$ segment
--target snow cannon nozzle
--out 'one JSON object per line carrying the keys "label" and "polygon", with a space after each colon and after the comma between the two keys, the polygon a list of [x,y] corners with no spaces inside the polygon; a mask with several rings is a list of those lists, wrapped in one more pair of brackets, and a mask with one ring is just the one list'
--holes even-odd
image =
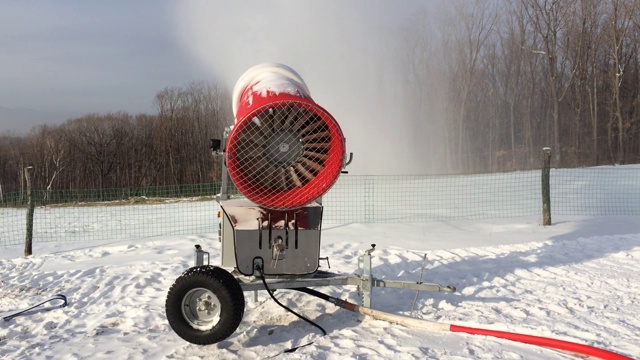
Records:
{"label": "snow cannon nozzle", "polygon": [[229,175],[240,192],[250,200],[265,208],[279,210],[299,209],[319,198],[332,187],[345,164],[345,140],[338,124],[331,114],[313,101],[307,86],[298,73],[283,64],[268,63],[255,66],[245,72],[236,83],[233,93],[233,108],[235,123],[227,138],[225,157]]}

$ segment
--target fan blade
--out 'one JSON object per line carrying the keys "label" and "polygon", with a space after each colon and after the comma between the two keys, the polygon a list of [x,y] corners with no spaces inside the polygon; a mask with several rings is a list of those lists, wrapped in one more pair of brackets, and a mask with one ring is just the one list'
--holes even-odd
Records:
{"label": "fan blade", "polygon": [[322,154],[307,150],[302,153],[303,158],[304,157],[313,157],[318,159],[325,160],[329,157],[328,156],[327,154]]}
{"label": "fan blade", "polygon": [[298,163],[296,166],[296,169],[309,181],[313,180],[316,177],[306,169],[304,167],[302,164]]}
{"label": "fan blade", "polygon": [[286,176],[286,172],[285,168],[280,167],[278,173],[278,187],[280,191],[284,191],[288,190],[288,185]]}
{"label": "fan blade", "polygon": [[330,135],[331,134],[327,131],[326,131],[318,133],[309,135],[308,135],[302,138],[302,141],[306,141],[305,142],[310,140],[317,139],[324,137],[329,137]]}
{"label": "fan blade", "polygon": [[318,128],[325,125],[325,122],[321,120],[317,120],[319,121],[314,122],[298,132],[300,134],[304,134],[308,132]]}
{"label": "fan blade", "polygon": [[329,143],[308,143],[304,144],[304,149],[316,148],[325,149],[330,148],[331,144]]}
{"label": "fan blade", "polygon": [[320,164],[319,164],[314,161],[307,158],[301,158],[302,161],[306,166],[311,168],[317,171],[318,172],[320,171],[325,167]]}
{"label": "fan blade", "polygon": [[287,107],[288,115],[285,120],[284,127],[287,128],[291,126],[295,119],[295,113],[296,113],[292,107]]}
{"label": "fan blade", "polygon": [[289,167],[288,170],[292,180],[297,187],[302,187],[303,185],[296,173],[293,167]]}
{"label": "fan blade", "polygon": [[305,111],[303,115],[304,116],[299,117],[297,122],[296,122],[292,128],[294,131],[298,131],[298,129],[304,125],[310,118],[312,114],[308,111]]}

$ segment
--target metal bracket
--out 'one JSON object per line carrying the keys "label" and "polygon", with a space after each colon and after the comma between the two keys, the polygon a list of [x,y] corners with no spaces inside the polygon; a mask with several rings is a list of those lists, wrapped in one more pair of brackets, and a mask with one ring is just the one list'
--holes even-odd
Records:
{"label": "metal bracket", "polygon": [[322,260],[326,261],[329,269],[331,268],[329,260],[329,259],[328,255],[327,257],[321,257],[320,256],[319,261]]}
{"label": "metal bracket", "polygon": [[345,162],[343,167],[348,167],[346,166],[350,165],[353,160],[353,154],[354,153],[350,152],[349,153],[348,159]]}
{"label": "metal bracket", "polygon": [[372,287],[374,287],[374,279],[372,275],[371,254],[375,249],[376,244],[371,244],[371,249],[365,251],[365,254],[359,257],[358,262],[358,267],[362,270],[362,274],[360,278],[360,283],[358,286],[358,292],[362,294],[363,300],[362,304],[364,307],[371,308],[371,301]]}
{"label": "metal bracket", "polygon": [[[349,152],[348,159],[345,153],[343,160],[343,169],[350,165],[353,159],[353,153],[351,152]],[[347,146],[346,143],[346,138],[344,138],[344,143],[343,141],[344,146],[345,150]]]}
{"label": "metal bracket", "polygon": [[[339,274],[323,271],[318,271],[312,274],[305,276],[296,276],[298,275],[272,277],[265,279],[272,290],[279,289],[289,289],[307,287],[330,286],[341,286],[348,285],[357,286],[359,293],[363,295],[362,307],[372,308],[372,289],[375,287],[381,287],[405,290],[437,292],[456,292],[456,287],[449,285],[445,286],[431,283],[397,281],[391,280],[381,280],[373,277],[372,270],[372,253],[375,249],[375,244],[372,244],[370,249],[366,250],[364,254],[358,258],[358,267],[362,270],[362,274],[355,274],[349,275]],[[254,291],[254,300],[257,301],[257,291],[264,290],[264,285],[254,277],[250,277],[242,276],[238,273],[234,273],[243,291]],[[264,261],[260,258],[254,258],[254,266],[264,266]]]}
{"label": "metal bracket", "polygon": [[[222,200],[227,200],[230,198],[230,194],[228,192],[228,185],[230,180],[226,163],[224,156],[220,156],[221,158],[221,184],[220,193],[217,197],[217,201],[219,202]],[[221,140],[221,153],[219,150],[219,155],[223,155],[226,148],[226,142],[231,129],[230,127],[226,127],[224,131],[223,136]]]}
{"label": "metal bracket", "polygon": [[362,305],[368,308],[372,308],[372,289],[375,287],[382,287],[409,290],[439,292],[455,292],[456,288],[450,285],[444,286],[437,284],[425,283],[419,282],[415,283],[409,282],[389,280],[381,280],[372,276],[372,268],[371,253],[375,250],[376,244],[371,244],[371,249],[366,250],[364,255],[359,258],[358,267],[363,270],[361,276],[355,275],[358,280],[358,290],[362,295],[363,300]]}
{"label": "metal bracket", "polygon": [[205,265],[209,266],[210,264],[210,256],[209,252],[203,251],[200,245],[196,243],[195,247],[194,260],[194,266],[203,266],[204,264],[204,256],[206,255],[207,260],[207,264]]}

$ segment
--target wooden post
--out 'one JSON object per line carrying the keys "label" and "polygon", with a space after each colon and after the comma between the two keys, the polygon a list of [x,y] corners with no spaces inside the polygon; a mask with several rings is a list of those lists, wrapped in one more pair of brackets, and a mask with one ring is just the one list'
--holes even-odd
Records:
{"label": "wooden post", "polygon": [[25,168],[25,172],[27,191],[28,207],[27,211],[26,226],[25,247],[24,252],[24,256],[28,256],[32,255],[32,245],[33,231],[34,205],[34,200],[32,194],[30,172],[31,166]]}
{"label": "wooden post", "polygon": [[545,147],[543,150],[543,154],[542,161],[543,159],[542,170],[542,181],[541,185],[542,193],[542,204],[543,218],[542,225],[545,226],[551,225],[551,211],[550,188],[550,170],[551,152],[551,148]]}

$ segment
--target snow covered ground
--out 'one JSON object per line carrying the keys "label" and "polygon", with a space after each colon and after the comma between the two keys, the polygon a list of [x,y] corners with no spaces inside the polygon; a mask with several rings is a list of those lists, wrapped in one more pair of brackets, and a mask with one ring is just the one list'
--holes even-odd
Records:
{"label": "snow covered ground", "polygon": [[[292,359],[565,359],[573,357],[556,351],[488,337],[413,329],[365,318],[304,294],[285,290],[275,292],[278,299],[324,327],[329,335],[322,337],[315,328],[284,311],[261,290],[257,304],[247,292],[247,306],[243,320],[236,332],[224,342],[205,347],[188,344],[172,332],[164,313],[165,294],[176,278],[192,264],[194,243],[212,252],[212,263],[219,264],[219,244],[214,233],[196,235],[88,242],[57,242],[34,244],[34,256],[22,258],[22,245],[0,246],[0,317],[54,294],[63,293],[70,299],[68,308],[38,312],[0,324],[0,359],[259,359],[271,357]],[[357,269],[357,258],[375,242],[373,274],[378,278],[418,281],[424,253],[428,256],[423,281],[457,286],[457,293],[421,293],[412,314],[411,307],[416,292],[374,288],[373,307],[379,310],[453,324],[538,335],[597,346],[640,359],[640,220],[632,216],[588,217],[554,217],[554,226],[542,227],[536,217],[413,224],[355,224],[324,227],[322,256],[330,256],[332,271],[350,273]],[[337,297],[359,301],[354,287],[327,287],[318,289]],[[288,355],[282,351],[314,340],[313,344]]]}

